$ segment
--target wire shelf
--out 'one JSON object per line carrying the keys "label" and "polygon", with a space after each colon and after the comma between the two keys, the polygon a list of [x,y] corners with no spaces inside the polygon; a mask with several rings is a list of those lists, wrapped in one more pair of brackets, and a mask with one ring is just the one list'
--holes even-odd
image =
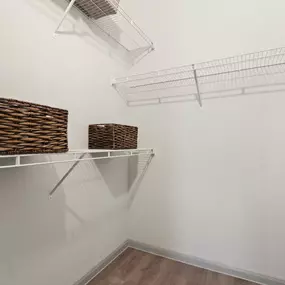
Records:
{"label": "wire shelf", "polygon": [[62,17],[56,29],[55,34],[61,33],[60,28],[72,7],[76,8],[87,21],[87,23],[92,23],[92,29],[95,33],[100,34],[101,38],[112,39],[110,44],[116,48],[118,47],[123,49],[133,61],[139,60],[155,49],[153,43],[150,39],[144,32],[131,18],[122,8],[117,0],[67,0],[69,4]]}
{"label": "wire shelf", "polygon": [[[91,150],[87,149],[70,151],[66,153],[58,153],[36,154],[8,155],[0,155],[0,169],[7,169],[37,166],[48,165],[63,163],[72,163],[72,165],[69,169],[49,193],[50,200],[59,187],[72,172],[80,162],[88,162],[108,159],[131,158],[136,158],[136,163],[131,165],[133,171],[136,166],[137,168],[137,176],[131,187],[132,192],[134,192],[138,183],[143,176],[154,155],[154,149],[149,148],[141,149],[133,149],[111,150],[105,150],[101,149]],[[136,193],[132,193],[133,196]]]}
{"label": "wire shelf", "polygon": [[113,86],[124,99],[128,105],[132,106],[148,104],[166,103],[197,100],[201,107],[203,99],[211,99],[228,95],[235,95],[244,94],[260,88],[265,88],[269,91],[268,85],[272,87],[275,91],[274,85],[278,86],[283,85],[285,90],[285,47],[273,49],[216,60],[195,64],[168,69],[137,75],[114,79]]}
{"label": "wire shelf", "polygon": [[[106,159],[120,158],[125,157],[138,156],[148,154],[154,154],[154,149],[148,148],[142,148],[138,149],[133,149],[111,150],[97,149],[89,150],[91,149],[76,150],[72,150],[68,152],[64,153],[54,153],[32,154],[6,155],[0,155],[0,169],[16,168],[23,167],[29,167],[34,166],[54,164],[71,162],[86,161]],[[91,155],[91,157],[83,157],[83,155]],[[45,159],[49,156],[49,160]]]}

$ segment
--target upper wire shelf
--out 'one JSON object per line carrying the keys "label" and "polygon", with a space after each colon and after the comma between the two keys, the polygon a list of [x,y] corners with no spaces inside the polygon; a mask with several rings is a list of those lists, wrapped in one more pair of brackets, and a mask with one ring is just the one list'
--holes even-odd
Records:
{"label": "upper wire shelf", "polygon": [[93,24],[91,28],[96,27],[96,32],[112,41],[111,45],[122,49],[126,52],[129,58],[133,61],[138,61],[155,49],[153,43],[145,33],[131,18],[122,8],[117,0],[67,0],[69,4],[64,13],[55,31],[55,34],[60,33],[60,28],[73,6],[87,19],[89,23]]}
{"label": "upper wire shelf", "polygon": [[112,85],[123,98],[129,106],[188,101],[196,100],[202,107],[202,100],[231,96],[236,96],[246,94],[251,94],[270,90],[269,85],[273,91],[279,91],[281,85],[285,91],[285,47],[273,49],[231,57],[190,65],[155,71],[148,73],[115,79]]}

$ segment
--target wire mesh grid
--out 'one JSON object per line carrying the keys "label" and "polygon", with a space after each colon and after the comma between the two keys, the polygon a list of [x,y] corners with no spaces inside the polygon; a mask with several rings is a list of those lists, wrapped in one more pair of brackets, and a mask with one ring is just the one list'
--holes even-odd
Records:
{"label": "wire mesh grid", "polygon": [[195,78],[194,73],[193,66],[184,66],[171,69],[167,69],[149,73],[137,75],[125,78],[118,78],[113,85],[128,103],[133,102],[146,102],[154,100],[157,101],[166,100],[172,96],[172,93],[174,93],[178,96],[182,96],[186,93],[188,93],[191,89],[193,94],[197,92],[195,82]]}
{"label": "wire mesh grid", "polygon": [[56,30],[57,33],[61,25],[72,6],[73,6],[96,27],[104,34],[112,39],[114,43],[121,47],[130,54],[132,58],[143,56],[147,54],[153,50],[153,44],[150,39],[122,8],[117,0],[66,0],[70,3],[61,21]]}
{"label": "wire mesh grid", "polygon": [[118,7],[118,2],[113,4],[110,1],[106,0],[98,0],[94,1],[90,0],[78,0],[73,4],[87,16],[91,18],[98,19],[107,15],[117,14],[116,13],[116,11]]}
{"label": "wire mesh grid", "polygon": [[9,155],[0,155],[0,168],[8,168],[17,167],[32,166],[50,164],[64,163],[68,162],[87,161],[106,159],[115,158],[143,157],[147,156],[154,155],[154,150],[150,148],[141,149],[117,150],[102,150],[104,149],[91,150],[87,149],[70,151],[66,153],[33,154]]}
{"label": "wire mesh grid", "polygon": [[113,85],[129,104],[138,105],[146,103],[164,103],[188,100],[194,100],[198,92],[202,99],[212,98],[211,92],[215,92],[216,96],[218,92],[223,92],[230,90],[249,88],[260,86],[279,84],[285,83],[285,47],[231,57],[175,68],[122,78],[116,79]]}

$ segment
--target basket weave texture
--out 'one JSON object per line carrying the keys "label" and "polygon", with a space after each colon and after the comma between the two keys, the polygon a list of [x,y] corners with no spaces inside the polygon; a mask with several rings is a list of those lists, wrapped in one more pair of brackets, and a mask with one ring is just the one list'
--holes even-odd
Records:
{"label": "basket weave texture", "polygon": [[133,126],[122,125],[116,124],[96,124],[92,125],[89,125],[89,149],[137,149],[138,133],[138,128]]}
{"label": "basket weave texture", "polygon": [[4,98],[0,98],[0,155],[15,154],[40,153],[52,153],[67,152],[68,150],[67,130],[68,118],[68,111],[41,105]]}
{"label": "basket weave texture", "polygon": [[74,5],[83,13],[88,17],[92,18],[96,20],[103,17],[116,14],[117,13],[118,3],[120,1],[110,0],[76,0]]}

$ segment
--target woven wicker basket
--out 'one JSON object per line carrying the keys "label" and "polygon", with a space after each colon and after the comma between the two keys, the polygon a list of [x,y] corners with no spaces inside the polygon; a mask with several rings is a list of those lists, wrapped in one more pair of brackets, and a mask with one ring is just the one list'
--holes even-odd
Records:
{"label": "woven wicker basket", "polygon": [[137,149],[138,132],[138,128],[133,126],[129,126],[116,124],[95,124],[89,126],[89,149]]}
{"label": "woven wicker basket", "polygon": [[116,14],[117,12],[118,4],[119,0],[118,1],[114,0],[77,0],[74,5],[83,13],[88,17],[96,20],[103,17]]}
{"label": "woven wicker basket", "polygon": [[68,116],[68,111],[41,105],[9,99],[0,98],[0,155],[14,154],[37,153],[49,153],[68,152],[67,130]]}

